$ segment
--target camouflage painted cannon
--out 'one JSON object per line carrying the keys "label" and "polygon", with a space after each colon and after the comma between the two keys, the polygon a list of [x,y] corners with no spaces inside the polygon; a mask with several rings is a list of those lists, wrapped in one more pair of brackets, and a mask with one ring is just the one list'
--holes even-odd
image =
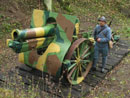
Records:
{"label": "camouflage painted cannon", "polygon": [[79,32],[79,21],[77,17],[64,14],[61,14],[53,12],[38,10],[34,10],[33,12],[30,29],[20,30],[17,29],[12,31],[11,36],[12,34],[12,39],[8,39],[7,42],[7,46],[11,48],[17,53],[19,53],[19,61],[33,68],[35,68],[41,71],[46,72],[57,77],[61,76],[63,72],[63,70],[66,70],[66,77],[71,84],[78,84],[83,81],[85,77],[88,73],[90,69],[92,64],[93,52],[93,38],[90,38],[89,33],[86,33],[81,36]]}

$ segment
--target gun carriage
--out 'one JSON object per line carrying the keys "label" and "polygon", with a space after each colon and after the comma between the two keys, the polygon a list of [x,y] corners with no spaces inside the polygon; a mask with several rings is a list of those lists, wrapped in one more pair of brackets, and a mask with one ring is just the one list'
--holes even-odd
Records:
{"label": "gun carriage", "polygon": [[79,29],[79,19],[75,16],[46,11],[38,10],[34,10],[33,13],[31,21],[30,29],[21,30],[17,29],[13,30],[11,34],[12,38],[7,40],[7,46],[13,49],[19,56],[19,62],[23,63],[26,65],[39,70],[50,74],[59,78],[62,74],[65,69],[65,71],[66,77],[70,83],[74,85],[78,84],[83,81],[86,76],[91,68],[92,64],[93,52],[94,40],[91,35],[93,34],[90,32],[85,33],[81,32],[80,34]]}

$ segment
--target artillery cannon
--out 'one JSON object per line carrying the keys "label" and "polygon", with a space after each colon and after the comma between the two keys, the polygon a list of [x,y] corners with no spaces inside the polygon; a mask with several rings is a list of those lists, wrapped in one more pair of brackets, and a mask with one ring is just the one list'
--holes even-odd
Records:
{"label": "artillery cannon", "polygon": [[83,81],[86,76],[91,68],[92,64],[93,52],[94,40],[95,39],[91,38],[91,33],[79,33],[79,20],[76,16],[72,16],[64,14],[61,14],[53,12],[38,10],[34,10],[33,13],[31,22],[30,29],[20,30],[17,29],[12,31],[11,36],[12,34],[12,39],[8,39],[7,42],[7,46],[11,48],[17,53],[19,53],[19,62],[23,63],[26,65],[39,70],[43,72],[46,72],[50,74],[59,78],[62,74],[65,69],[65,74],[66,72],[66,77],[70,83],[74,85],[78,84]]}

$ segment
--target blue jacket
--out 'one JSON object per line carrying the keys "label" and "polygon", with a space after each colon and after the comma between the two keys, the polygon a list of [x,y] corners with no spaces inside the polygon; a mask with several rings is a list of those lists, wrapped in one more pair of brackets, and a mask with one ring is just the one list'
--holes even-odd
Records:
{"label": "blue jacket", "polygon": [[[106,25],[102,27],[99,25],[98,24],[94,30],[94,38],[96,42],[96,45],[102,48],[104,47],[108,47],[108,43],[111,39],[111,28],[107,26],[109,25]],[[96,41],[97,38],[101,38],[101,41],[99,42]],[[99,33],[98,35],[98,33],[102,28],[103,30]],[[103,29],[103,28],[104,28],[105,29]]]}

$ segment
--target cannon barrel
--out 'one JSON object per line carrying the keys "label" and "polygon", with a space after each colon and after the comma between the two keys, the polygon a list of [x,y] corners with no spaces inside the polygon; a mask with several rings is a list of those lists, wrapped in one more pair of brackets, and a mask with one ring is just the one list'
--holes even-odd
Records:
{"label": "cannon barrel", "polygon": [[55,24],[49,24],[43,27],[34,28],[22,30],[16,29],[12,31],[11,36],[12,34],[12,39],[15,40],[19,41],[20,40],[27,39],[38,38],[39,37],[50,36],[54,35],[55,31],[55,26],[56,28]]}

